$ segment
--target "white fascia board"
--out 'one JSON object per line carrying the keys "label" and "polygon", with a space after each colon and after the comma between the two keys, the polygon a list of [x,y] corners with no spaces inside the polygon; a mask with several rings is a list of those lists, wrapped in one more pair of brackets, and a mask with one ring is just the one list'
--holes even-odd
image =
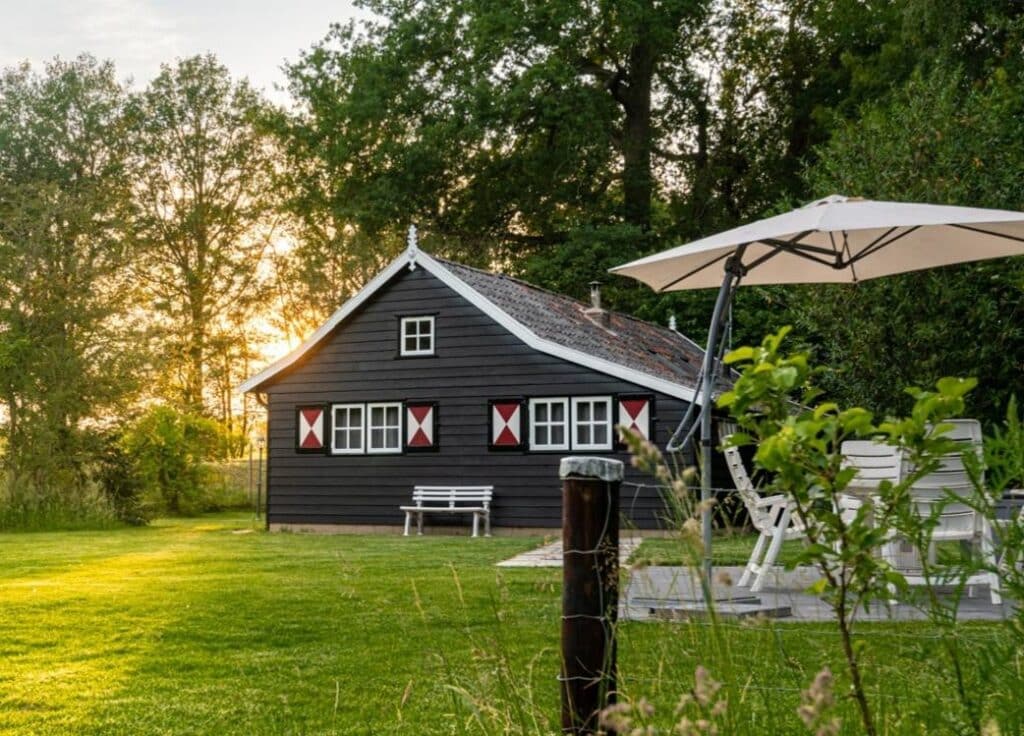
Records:
{"label": "white fascia board", "polygon": [[244,393],[252,391],[269,379],[294,363],[320,341],[375,293],[407,266],[421,266],[530,347],[536,350],[567,361],[688,402],[694,402],[696,393],[693,389],[542,338],[463,281],[426,253],[418,250],[407,250],[367,284],[360,292],[349,300],[295,350],[272,364],[240,385],[239,390]]}
{"label": "white fascia board", "polygon": [[326,336],[345,319],[395,276],[405,267],[411,264],[415,255],[422,256],[422,253],[412,254],[407,250],[370,281],[354,296],[347,301],[299,347],[269,365],[257,374],[248,379],[239,386],[239,391],[243,393],[251,392],[267,380],[293,364]]}

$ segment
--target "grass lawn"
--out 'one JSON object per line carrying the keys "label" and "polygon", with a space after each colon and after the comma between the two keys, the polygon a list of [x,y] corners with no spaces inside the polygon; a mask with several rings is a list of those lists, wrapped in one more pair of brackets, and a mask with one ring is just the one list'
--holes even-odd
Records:
{"label": "grass lawn", "polygon": [[[560,569],[496,569],[492,563],[529,548],[537,539],[270,534],[252,530],[248,516],[224,515],[196,520],[161,521],[146,529],[0,535],[0,732],[16,734],[382,734],[557,733]],[[649,698],[668,723],[680,695],[692,686],[694,667],[702,663],[719,680],[729,703],[721,733],[807,733],[796,714],[800,693],[824,664],[838,674],[837,692],[845,692],[838,642],[828,625],[754,624],[622,624],[619,639],[619,666],[624,694]],[[885,733],[951,733],[964,723],[933,636],[926,626],[861,627],[866,673]],[[1005,733],[1020,733],[1020,677],[1008,666],[992,686],[982,663],[968,668],[968,683],[984,691],[985,709],[1000,713]],[[963,627],[965,643],[1007,642],[1001,626]],[[852,704],[841,696],[836,709],[846,733],[859,733]]]}
{"label": "grass lawn", "polygon": [[[685,554],[680,540],[671,538],[651,538],[644,540],[630,558],[630,562],[635,565],[683,565]],[[715,565],[746,565],[757,538],[755,534],[724,534],[715,536],[712,547]],[[782,566],[794,562],[801,549],[801,540],[792,540],[783,544],[776,564]]]}

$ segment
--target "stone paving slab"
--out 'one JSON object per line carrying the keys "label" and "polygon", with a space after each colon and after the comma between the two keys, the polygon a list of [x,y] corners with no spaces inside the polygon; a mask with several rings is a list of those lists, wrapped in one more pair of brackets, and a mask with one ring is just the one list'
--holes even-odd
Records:
{"label": "stone paving slab", "polygon": [[[562,541],[558,540],[520,554],[498,563],[498,567],[526,567],[530,568],[543,567],[561,567],[563,558]],[[619,551],[619,565],[624,567],[628,559],[641,542],[641,537],[624,536],[620,538]]]}
{"label": "stone paving slab", "polygon": [[[743,567],[716,567],[713,578],[717,612],[728,617],[762,615],[786,621],[821,621],[834,619],[832,609],[814,596],[804,592],[818,577],[812,568],[803,567],[788,572],[778,567],[760,593],[756,594],[757,602],[751,602],[749,588],[739,588],[732,583],[742,575]],[[631,569],[619,617],[626,620],[663,620],[667,618],[700,618],[708,615],[698,583],[688,568],[652,566]],[[1004,596],[1002,605],[992,604],[988,586],[974,586],[974,595],[961,600],[959,619],[967,621],[996,621],[1011,615],[1017,605]],[[924,612],[910,605],[890,605],[876,602],[866,614],[862,609],[857,615],[860,621],[910,621],[928,619]]]}

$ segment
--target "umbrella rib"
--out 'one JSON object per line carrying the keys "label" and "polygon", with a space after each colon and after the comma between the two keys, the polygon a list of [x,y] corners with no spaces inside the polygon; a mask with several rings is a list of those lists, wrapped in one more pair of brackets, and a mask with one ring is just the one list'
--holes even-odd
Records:
{"label": "umbrella rib", "polygon": [[766,238],[758,241],[793,253],[799,255],[814,253],[829,256],[836,256],[835,251],[829,248],[800,243],[797,241],[815,231],[804,231],[790,240],[780,240],[772,238]]}
{"label": "umbrella rib", "polygon": [[893,231],[898,229],[898,227],[892,227],[855,255],[851,256],[847,263],[841,266],[851,266],[855,263],[867,257],[896,242],[917,230],[920,226],[915,225],[910,227],[904,231],[889,239],[882,242],[884,238],[888,237]]}
{"label": "umbrella rib", "polygon": [[772,239],[765,239],[760,241],[777,249],[777,252],[786,252],[813,262],[834,267],[835,262],[834,259],[825,259],[816,257],[815,253],[820,253],[831,256],[835,255],[828,249]]}
{"label": "umbrella rib", "polygon": [[731,251],[724,253],[683,275],[673,280],[658,288],[658,293],[663,292],[682,281],[698,273],[732,255]]}
{"label": "umbrella rib", "polygon": [[952,227],[966,230],[995,237],[1002,238],[1019,242],[1024,242],[1024,238],[992,231],[986,230],[982,228],[961,224],[954,224],[949,225]]}
{"label": "umbrella rib", "polygon": [[786,251],[781,248],[776,247],[745,266],[745,270],[751,270],[765,262]]}

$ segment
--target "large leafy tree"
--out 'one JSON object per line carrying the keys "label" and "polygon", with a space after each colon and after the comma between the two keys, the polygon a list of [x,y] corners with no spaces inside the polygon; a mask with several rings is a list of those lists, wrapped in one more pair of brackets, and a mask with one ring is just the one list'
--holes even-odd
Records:
{"label": "large leafy tree", "polygon": [[[470,260],[512,259],[564,241],[578,227],[626,224],[633,229],[632,252],[643,250],[657,225],[663,180],[659,174],[660,163],[678,155],[676,131],[665,128],[668,111],[689,103],[671,90],[695,90],[697,52],[705,43],[709,0],[629,0],[625,2],[480,2],[464,0],[414,4],[392,0],[376,0],[365,4],[380,20],[372,24],[339,26],[288,69],[298,112],[276,122],[290,157],[291,210],[298,217],[306,262],[330,264],[346,293],[401,242],[400,234],[412,220],[420,224],[429,245]],[[315,285],[309,291],[338,299],[338,290]]]}
{"label": "large leafy tree", "polygon": [[[611,266],[677,240],[693,238],[761,214],[781,200],[801,199],[808,189],[799,175],[805,160],[842,117],[857,111],[851,100],[878,93],[864,81],[883,68],[890,79],[904,77],[908,66],[889,50],[900,15],[892,1],[730,0],[629,0],[625,2],[484,2],[460,0],[416,4],[393,0],[366,1],[377,21],[337,27],[288,69],[296,111],[274,121],[290,161],[285,183],[301,243],[288,260],[302,299],[327,312],[400,247],[400,234],[411,220],[421,225],[429,247],[489,265],[497,262],[544,285],[576,291]],[[707,322],[708,299],[701,296],[658,297],[632,287],[615,286],[609,303],[661,319],[676,311],[688,330]],[[577,280],[564,285],[567,270]]]}
{"label": "large leafy tree", "polygon": [[[222,420],[231,420],[230,405],[215,384],[228,385],[239,380],[252,355],[245,340],[238,339],[260,306],[270,297],[264,256],[274,235],[274,151],[258,122],[266,117],[266,103],[245,81],[233,82],[226,68],[211,56],[195,56],[165,67],[131,106],[135,127],[134,186],[137,215],[132,229],[141,253],[136,274],[152,298],[163,332],[163,365],[168,397],[192,412],[202,413],[219,408]],[[209,375],[213,364],[217,369],[214,379]]]}
{"label": "large leafy tree", "polygon": [[13,480],[62,493],[79,489],[88,448],[88,427],[117,414],[133,388],[132,370],[137,367],[136,332],[130,316],[135,294],[125,269],[130,254],[123,237],[130,199],[130,179],[127,172],[126,93],[117,80],[112,66],[85,55],[73,61],[53,61],[37,72],[26,65],[0,74],[0,395],[7,431],[6,461]]}
{"label": "large leafy tree", "polygon": [[[909,399],[901,390],[908,385],[927,385],[943,375],[977,375],[980,389],[972,396],[972,412],[992,421],[1000,419],[1010,393],[1024,394],[1024,257],[933,270],[843,287],[810,288],[796,310],[802,330],[820,348],[823,360],[832,366],[830,387],[838,397],[884,412],[905,409]],[[868,108],[860,120],[837,133],[808,177],[818,192],[840,190],[874,198],[957,204],[1024,210],[1024,76],[999,69],[986,78],[969,85],[962,70],[938,67],[928,75],[915,78],[889,102]]]}

